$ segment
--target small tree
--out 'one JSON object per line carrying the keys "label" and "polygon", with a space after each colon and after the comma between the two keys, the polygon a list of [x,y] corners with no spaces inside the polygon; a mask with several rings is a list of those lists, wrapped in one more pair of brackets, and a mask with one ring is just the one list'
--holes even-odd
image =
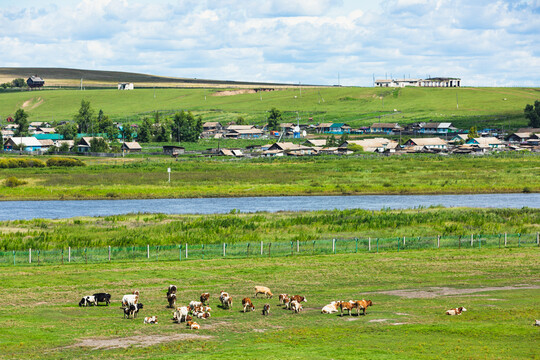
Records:
{"label": "small tree", "polygon": [[475,138],[479,137],[478,136],[477,128],[474,126],[470,128],[468,135],[468,140]]}
{"label": "small tree", "polygon": [[235,123],[237,124],[235,125],[244,125],[246,122],[244,118],[245,117],[239,116],[238,116]]}
{"label": "small tree", "polygon": [[333,134],[329,136],[328,136],[326,140],[326,147],[335,147],[339,146],[338,141]]}
{"label": "small tree", "polygon": [[197,142],[203,130],[202,121],[202,117],[198,116],[196,119],[191,112],[187,113],[183,111],[174,115],[173,121],[171,125],[172,136],[176,141]]}
{"label": "small tree", "polygon": [[158,142],[166,142],[170,141],[170,135],[171,137],[170,131],[170,127],[165,124],[160,124],[159,129],[158,127],[157,133],[155,139]]}
{"label": "small tree", "polygon": [[364,152],[363,146],[355,144],[350,144],[347,148],[355,153]]}
{"label": "small tree", "polygon": [[349,137],[349,135],[348,134],[344,132],[341,136],[338,142],[337,146],[339,146],[347,141],[348,141]]}
{"label": "small tree", "polygon": [[22,109],[18,109],[15,114],[14,118],[14,122],[18,125],[18,127],[14,132],[14,136],[24,136],[28,135],[28,113],[27,113]]}
{"label": "small tree", "polygon": [[59,152],[68,152],[70,151],[69,144],[67,142],[63,142],[58,149]]}
{"label": "small tree", "polygon": [[151,132],[151,128],[152,126],[148,118],[144,118],[138,132],[137,137],[138,142],[143,143],[147,143],[151,141],[151,136],[152,136]]}
{"label": "small tree", "polygon": [[55,129],[56,133],[61,134],[65,140],[71,140],[75,138],[77,134],[77,126],[76,124],[72,122],[68,122],[68,123],[58,126]]}
{"label": "small tree", "polygon": [[12,81],[13,88],[14,87],[20,87],[18,88],[26,87],[27,85],[26,81],[22,78],[17,78]]}
{"label": "small tree", "polygon": [[267,129],[270,131],[275,130],[279,130],[279,125],[282,120],[282,115],[281,111],[280,111],[274,107],[274,108],[271,109],[267,119],[268,121]]}
{"label": "small tree", "polygon": [[105,139],[101,138],[92,138],[90,141],[90,151],[93,152],[99,152],[103,153],[108,151],[109,147]]}
{"label": "small tree", "polygon": [[131,127],[128,123],[127,125],[122,126],[122,127],[120,130],[120,134],[124,142],[131,142],[133,139]]}
{"label": "small tree", "polygon": [[533,105],[527,104],[524,110],[525,116],[529,121],[528,125],[533,128],[539,128],[540,126],[540,101],[536,100],[533,108]]}

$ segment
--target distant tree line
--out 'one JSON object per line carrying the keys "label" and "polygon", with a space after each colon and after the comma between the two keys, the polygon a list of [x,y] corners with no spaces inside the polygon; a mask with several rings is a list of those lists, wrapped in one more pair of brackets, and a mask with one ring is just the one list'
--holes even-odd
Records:
{"label": "distant tree line", "polygon": [[23,88],[28,87],[28,86],[26,82],[23,78],[17,78],[9,82],[8,82],[0,84],[0,88],[4,89],[13,88]]}

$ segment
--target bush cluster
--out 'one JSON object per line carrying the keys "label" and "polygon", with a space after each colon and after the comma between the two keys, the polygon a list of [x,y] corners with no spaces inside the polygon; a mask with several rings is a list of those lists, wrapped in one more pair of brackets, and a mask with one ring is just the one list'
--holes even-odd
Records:
{"label": "bush cluster", "polygon": [[27,182],[19,179],[13,176],[8,178],[5,181],[5,186],[13,188],[18,186],[26,184]]}
{"label": "bush cluster", "polygon": [[45,167],[45,163],[43,161],[36,159],[14,158],[2,158],[4,159],[0,159],[0,168],[18,168],[39,167]]}
{"label": "bush cluster", "polygon": [[52,167],[52,166],[65,167],[85,166],[85,163],[78,159],[63,157],[54,157],[47,160],[47,166]]}

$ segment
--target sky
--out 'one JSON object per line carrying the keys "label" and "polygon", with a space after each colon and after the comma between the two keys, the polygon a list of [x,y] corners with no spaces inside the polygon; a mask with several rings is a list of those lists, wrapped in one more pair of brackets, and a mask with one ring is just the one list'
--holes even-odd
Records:
{"label": "sky", "polygon": [[464,86],[540,86],[540,0],[380,0],[117,0],[0,0],[0,50],[2,67],[54,67],[135,72],[166,76],[204,79],[355,86],[373,86],[373,79],[395,78],[460,77]]}

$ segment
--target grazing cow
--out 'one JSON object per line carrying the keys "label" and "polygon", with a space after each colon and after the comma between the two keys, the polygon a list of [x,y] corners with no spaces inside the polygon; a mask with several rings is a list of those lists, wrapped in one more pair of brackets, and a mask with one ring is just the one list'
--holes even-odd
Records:
{"label": "grazing cow", "polygon": [[255,286],[255,297],[259,296],[258,295],[258,294],[262,294],[266,296],[266,298],[272,298],[273,296],[273,295],[269,288],[264,286]]}
{"label": "grazing cow", "polygon": [[242,300],[243,311],[245,314],[246,310],[250,311],[254,311],[255,308],[250,299],[250,298],[247,297]]}
{"label": "grazing cow", "polygon": [[173,315],[173,319],[177,321],[178,323],[185,322],[188,316],[189,312],[189,310],[187,306],[182,306],[184,307],[178,307],[176,311],[175,311]]}
{"label": "grazing cow", "polygon": [[229,309],[232,308],[232,296],[231,296],[226,292],[222,291],[220,295],[220,300],[223,308]]}
{"label": "grazing cow", "polygon": [[303,302],[307,302],[307,299],[304,297],[299,295],[295,295],[291,297],[290,296],[290,300],[287,305],[288,305],[287,308],[290,309],[291,309],[291,302],[293,301],[297,301],[299,303]]}
{"label": "grazing cow", "polygon": [[80,308],[82,306],[86,307],[87,306],[97,305],[97,301],[95,297],[96,296],[85,296],[80,300],[79,304]]}
{"label": "grazing cow", "polygon": [[285,303],[285,299],[288,299],[289,297],[289,295],[287,294],[280,294],[279,297],[279,303],[284,305]]}
{"label": "grazing cow", "polygon": [[203,305],[207,305],[208,300],[209,302],[210,294],[208,293],[202,293],[200,297],[200,301]]}
{"label": "grazing cow", "polygon": [[322,308],[321,313],[326,314],[330,314],[336,312],[338,312],[339,302],[340,301],[332,301],[330,304],[326,305]]}
{"label": "grazing cow", "polygon": [[303,311],[303,306],[296,300],[291,300],[290,305],[290,309],[294,311],[295,313],[299,313],[302,309]]}
{"label": "grazing cow", "polygon": [[176,294],[174,293],[169,293],[167,294],[168,306],[170,308],[174,308],[176,303]]}
{"label": "grazing cow", "polygon": [[147,324],[156,324],[158,323],[157,316],[154,316],[150,317],[145,317],[144,319],[144,323]]}
{"label": "grazing cow", "polygon": [[174,285],[169,285],[168,289],[167,294],[176,294],[177,292],[177,287]]}
{"label": "grazing cow", "polygon": [[371,300],[367,300],[363,299],[359,301],[354,301],[355,305],[355,307],[357,310],[357,315],[359,315],[359,312],[361,308],[363,311],[362,315],[365,315],[366,313],[367,307],[372,306],[373,304]]}
{"label": "grazing cow", "polygon": [[452,309],[446,311],[446,315],[461,315],[462,312],[467,311],[464,307],[460,307]]}
{"label": "grazing cow", "polygon": [[92,295],[96,298],[96,305],[100,303],[101,302],[105,302],[107,306],[110,304],[111,295],[107,293],[97,293]]}
{"label": "grazing cow", "polygon": [[262,311],[262,315],[269,315],[269,310],[270,306],[269,304],[265,304],[263,307]]}
{"label": "grazing cow", "polygon": [[129,316],[133,316],[136,309],[136,306],[132,304],[122,310],[124,311],[124,317],[125,319],[127,315],[128,320],[131,317]]}
{"label": "grazing cow", "polygon": [[139,295],[133,294],[126,294],[128,295],[124,295],[122,299],[122,307],[127,307],[130,305],[135,305],[138,303]]}
{"label": "grazing cow", "polygon": [[351,300],[352,301],[343,301],[339,302],[340,311],[340,315],[342,318],[343,314],[343,310],[345,309],[348,311],[348,315],[351,315],[351,310],[354,308],[356,308],[356,304],[355,302]]}
{"label": "grazing cow", "polygon": [[192,321],[188,321],[187,324],[187,326],[191,329],[200,329],[200,325],[197,323]]}
{"label": "grazing cow", "polygon": [[291,299],[289,297],[285,297],[287,298],[284,298],[283,303],[284,307],[288,309],[290,309],[290,305]]}

